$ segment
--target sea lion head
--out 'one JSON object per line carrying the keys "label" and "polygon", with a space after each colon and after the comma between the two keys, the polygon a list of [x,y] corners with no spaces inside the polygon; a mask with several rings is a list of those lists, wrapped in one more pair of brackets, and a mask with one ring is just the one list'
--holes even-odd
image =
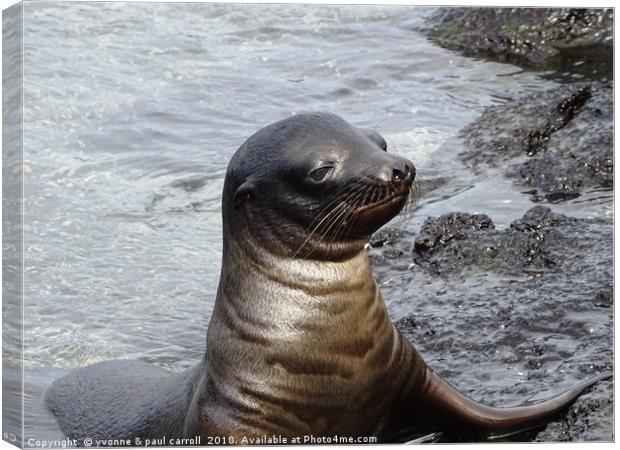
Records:
{"label": "sea lion head", "polygon": [[371,234],[398,214],[412,196],[412,187],[415,177],[415,166],[407,159],[388,153],[385,140],[378,133],[354,127],[335,115],[323,113],[308,113],[295,115],[260,129],[239,148],[228,165],[223,195],[223,217],[225,231],[237,240],[252,239],[253,243],[279,255],[319,259],[341,259],[359,252],[368,240]]}

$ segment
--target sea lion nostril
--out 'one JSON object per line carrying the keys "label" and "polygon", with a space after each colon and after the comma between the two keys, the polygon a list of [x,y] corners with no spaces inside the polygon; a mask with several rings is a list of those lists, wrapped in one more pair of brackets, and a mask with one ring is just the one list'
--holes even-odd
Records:
{"label": "sea lion nostril", "polygon": [[407,170],[403,172],[402,170],[395,168],[394,167],[392,174],[392,181],[395,183],[401,183],[406,177],[408,172]]}

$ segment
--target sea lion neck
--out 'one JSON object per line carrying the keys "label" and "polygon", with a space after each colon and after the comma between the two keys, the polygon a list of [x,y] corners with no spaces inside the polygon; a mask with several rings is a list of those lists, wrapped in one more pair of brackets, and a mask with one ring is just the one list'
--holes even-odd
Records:
{"label": "sea lion neck", "polygon": [[252,244],[252,240],[240,242],[232,239],[225,248],[223,254],[222,265],[227,267],[228,279],[234,273],[236,279],[228,281],[225,285],[239,289],[247,283],[253,286],[256,279],[263,279],[276,286],[280,291],[291,290],[298,290],[311,294],[323,294],[344,289],[350,289],[359,284],[359,280],[373,277],[367,253],[363,247],[335,260],[293,257],[285,256],[256,244]]}
{"label": "sea lion neck", "polygon": [[[373,308],[385,309],[373,276],[367,253],[364,249],[352,258],[341,261],[321,261],[296,258],[283,258],[267,252],[258,246],[249,254],[246,247],[238,245],[235,240],[230,240],[224,250],[221,275],[215,304],[207,335],[207,349],[211,338],[221,339],[223,326],[233,333],[233,339],[268,340],[273,346],[277,342],[290,342],[302,330],[313,324],[305,333],[311,336],[317,329],[315,325],[319,323],[327,329],[322,331],[322,338],[327,338],[326,331],[332,326],[358,327],[357,323]],[[243,333],[245,337],[238,336],[245,321],[249,325]],[[230,320],[231,316],[235,318],[235,326]]]}
{"label": "sea lion neck", "polygon": [[[281,257],[257,246],[251,250],[230,238],[224,249],[222,273],[216,300],[207,333],[204,373],[201,381],[211,396],[204,399],[204,410],[214,410],[218,420],[233,428],[239,426],[235,412],[221,406],[233,402],[246,409],[250,423],[260,417],[269,404],[281,405],[285,422],[292,421],[282,433],[287,434],[301,423],[312,430],[311,434],[323,435],[329,431],[330,423],[341,423],[343,410],[367,411],[365,418],[353,432],[371,433],[375,424],[384,414],[391,400],[384,380],[389,378],[400,360],[395,331],[389,319],[381,294],[373,277],[367,252],[362,248],[354,257],[338,261],[323,261]],[[325,412],[326,421],[316,424],[305,414],[317,408]],[[378,390],[380,401],[370,400],[364,393]],[[290,395],[295,395],[296,412],[289,412]]]}
{"label": "sea lion neck", "polygon": [[[267,211],[266,207],[261,210],[250,210],[244,214],[228,210],[223,211],[224,256],[234,253],[257,261],[274,262],[300,260],[307,261],[314,260],[318,262],[343,262],[355,257],[363,250],[371,235],[355,237],[351,239],[327,237],[313,233],[308,228],[308,224],[297,223],[286,215],[291,211]],[[226,247],[230,247],[231,251],[227,251]]]}

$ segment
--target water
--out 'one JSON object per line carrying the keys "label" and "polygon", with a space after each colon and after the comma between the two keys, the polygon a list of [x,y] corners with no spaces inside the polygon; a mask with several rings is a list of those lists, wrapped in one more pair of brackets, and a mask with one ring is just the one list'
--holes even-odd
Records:
{"label": "water", "polygon": [[[205,335],[219,279],[221,248],[220,196],[227,162],[244,140],[262,126],[301,111],[316,110],[335,112],[356,125],[376,129],[385,137],[391,150],[414,160],[422,178],[447,177],[464,195],[448,202],[422,200],[420,213],[409,226],[413,231],[425,217],[455,209],[489,213],[500,226],[521,215],[528,200],[500,181],[476,180],[462,170],[445,149],[462,127],[476,118],[484,108],[530,92],[555,86],[555,81],[510,65],[466,58],[433,45],[415,29],[432,10],[423,8],[368,6],[238,5],[113,3],[69,4],[36,2],[25,4],[24,31],[25,293],[26,439],[58,432],[41,405],[41,394],[48,384],[69,369],[113,358],[139,358],[176,371],[193,365],[204,353]],[[470,189],[485,190],[486,204],[476,204]],[[405,312],[396,308],[390,311],[397,317]]]}

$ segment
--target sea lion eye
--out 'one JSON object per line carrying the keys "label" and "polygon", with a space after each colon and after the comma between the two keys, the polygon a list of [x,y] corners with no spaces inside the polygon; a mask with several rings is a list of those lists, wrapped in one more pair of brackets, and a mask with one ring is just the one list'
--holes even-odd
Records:
{"label": "sea lion eye", "polygon": [[333,166],[326,166],[313,170],[310,174],[310,178],[315,182],[320,182],[324,181],[333,170]]}

